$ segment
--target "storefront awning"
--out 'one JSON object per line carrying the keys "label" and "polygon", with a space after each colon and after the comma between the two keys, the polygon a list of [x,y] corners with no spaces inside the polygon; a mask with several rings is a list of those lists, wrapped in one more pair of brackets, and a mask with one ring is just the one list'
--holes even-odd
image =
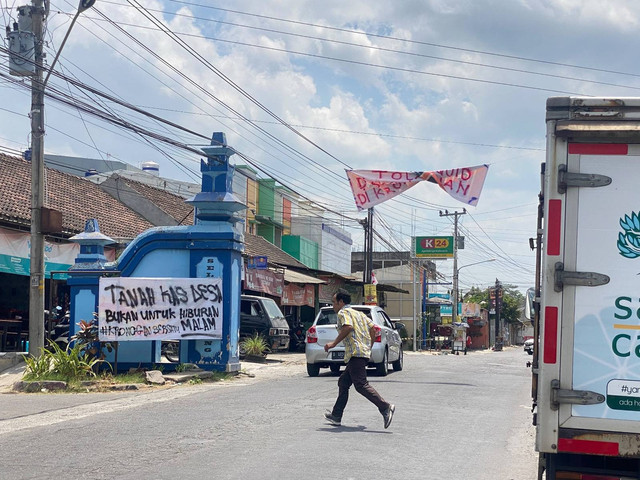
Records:
{"label": "storefront awning", "polygon": [[288,269],[284,270],[284,280],[289,283],[308,284],[326,284],[327,282],[323,280],[313,277]]}

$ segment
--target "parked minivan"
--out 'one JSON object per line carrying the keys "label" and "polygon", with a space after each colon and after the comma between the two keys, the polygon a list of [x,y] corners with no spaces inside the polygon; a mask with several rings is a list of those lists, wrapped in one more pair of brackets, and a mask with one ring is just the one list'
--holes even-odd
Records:
{"label": "parked minivan", "polygon": [[274,352],[279,351],[288,351],[290,338],[288,324],[280,309],[273,299],[265,297],[246,295],[241,295],[240,324],[240,340],[252,336],[256,333],[264,337],[268,344],[270,351]]}

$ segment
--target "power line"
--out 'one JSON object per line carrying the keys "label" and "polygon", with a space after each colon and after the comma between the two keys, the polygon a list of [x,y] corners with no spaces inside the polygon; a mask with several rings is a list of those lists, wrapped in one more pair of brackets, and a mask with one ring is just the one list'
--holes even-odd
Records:
{"label": "power line", "polygon": [[530,62],[593,71],[635,77],[640,77],[638,74],[623,72],[552,61],[499,53],[467,48],[409,39],[344,28],[299,21],[258,14],[250,13],[229,9],[179,0],[167,0],[176,3],[182,4],[254,17],[323,29],[342,32],[369,37],[393,40],[405,43],[428,46],[465,52]]}
{"label": "power line", "polygon": [[[230,22],[163,10],[147,8],[148,11],[226,25],[307,39],[314,40],[366,49],[435,60],[439,60],[467,65],[506,71],[566,80],[577,81],[601,85],[640,90],[640,87],[617,84],[589,79],[553,74],[522,69],[442,57],[401,50],[387,48],[379,46],[359,44],[345,41],[277,30]],[[176,35],[210,40],[258,48],[270,48],[258,45],[229,40],[221,38],[182,32],[175,32]],[[131,23],[119,22],[117,24],[144,29],[158,30],[153,28]],[[312,55],[300,52],[283,49],[277,50],[298,55]],[[335,60],[335,58],[323,56],[317,57]],[[342,60],[351,63],[358,63],[350,60]],[[517,85],[523,88],[529,88],[525,86]],[[356,30],[350,33],[358,33]],[[454,48],[452,47],[440,47],[445,48]],[[386,67],[392,69],[395,67]]]}

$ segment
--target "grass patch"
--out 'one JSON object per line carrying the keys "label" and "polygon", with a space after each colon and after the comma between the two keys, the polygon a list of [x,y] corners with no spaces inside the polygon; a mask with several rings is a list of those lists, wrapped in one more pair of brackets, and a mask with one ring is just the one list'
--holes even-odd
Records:
{"label": "grass patch", "polygon": [[109,382],[119,384],[135,384],[146,383],[146,377],[144,372],[138,372],[131,372],[115,375],[110,373],[106,373],[101,376],[101,381],[105,382]]}

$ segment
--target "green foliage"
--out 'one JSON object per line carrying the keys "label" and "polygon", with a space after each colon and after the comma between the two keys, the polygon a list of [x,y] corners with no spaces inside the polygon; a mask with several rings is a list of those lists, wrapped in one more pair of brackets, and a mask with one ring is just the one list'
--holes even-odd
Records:
{"label": "green foliage", "polygon": [[175,370],[178,374],[179,373],[186,371],[189,367],[189,364],[179,363],[181,364],[177,365]]}
{"label": "green foliage", "polygon": [[513,323],[518,322],[522,315],[525,302],[525,296],[513,286],[506,286],[504,289],[503,298],[500,313],[501,318],[508,323]]}
{"label": "green foliage", "polygon": [[[520,319],[522,311],[524,307],[525,299],[524,295],[514,286],[510,285],[503,285],[502,302],[500,310],[500,317],[505,321],[509,323],[515,323]],[[467,303],[478,303],[484,308],[489,308],[489,289],[482,290],[476,287],[472,287],[464,296],[463,301]]]}
{"label": "green foliage", "polygon": [[109,372],[101,375],[101,380],[105,382],[115,383],[122,384],[142,384],[146,383],[146,378],[144,372],[136,371],[127,373],[115,375]]}
{"label": "green foliage", "polygon": [[77,333],[70,339],[76,342],[76,345],[81,345],[81,352],[103,361],[106,356],[103,349],[105,349],[110,353],[118,346],[110,342],[99,342],[99,334],[97,314],[94,311],[94,318],[89,322],[82,320],[78,323],[79,329]]}
{"label": "green foliage", "polygon": [[195,385],[196,384],[202,384],[203,382],[204,381],[200,378],[198,377],[194,377],[189,380],[189,384]]}
{"label": "green foliage", "polygon": [[25,361],[27,365],[24,376],[24,380],[55,380],[76,381],[90,377],[95,377],[94,366],[102,360],[90,357],[87,353],[82,353],[82,349],[81,345],[77,344],[70,348],[63,349],[54,342],[50,342],[50,349],[43,349],[40,356],[36,358],[32,357],[25,357]]}
{"label": "green foliage", "polygon": [[246,355],[253,355],[260,356],[270,351],[268,345],[266,341],[263,337],[256,333],[254,336],[246,338],[240,342],[240,348],[244,351]]}
{"label": "green foliage", "polygon": [[26,367],[24,376],[25,380],[36,379],[41,378],[49,373],[51,369],[51,356],[44,353],[47,350],[42,349],[41,355],[37,357],[23,355],[23,358],[26,364]]}

